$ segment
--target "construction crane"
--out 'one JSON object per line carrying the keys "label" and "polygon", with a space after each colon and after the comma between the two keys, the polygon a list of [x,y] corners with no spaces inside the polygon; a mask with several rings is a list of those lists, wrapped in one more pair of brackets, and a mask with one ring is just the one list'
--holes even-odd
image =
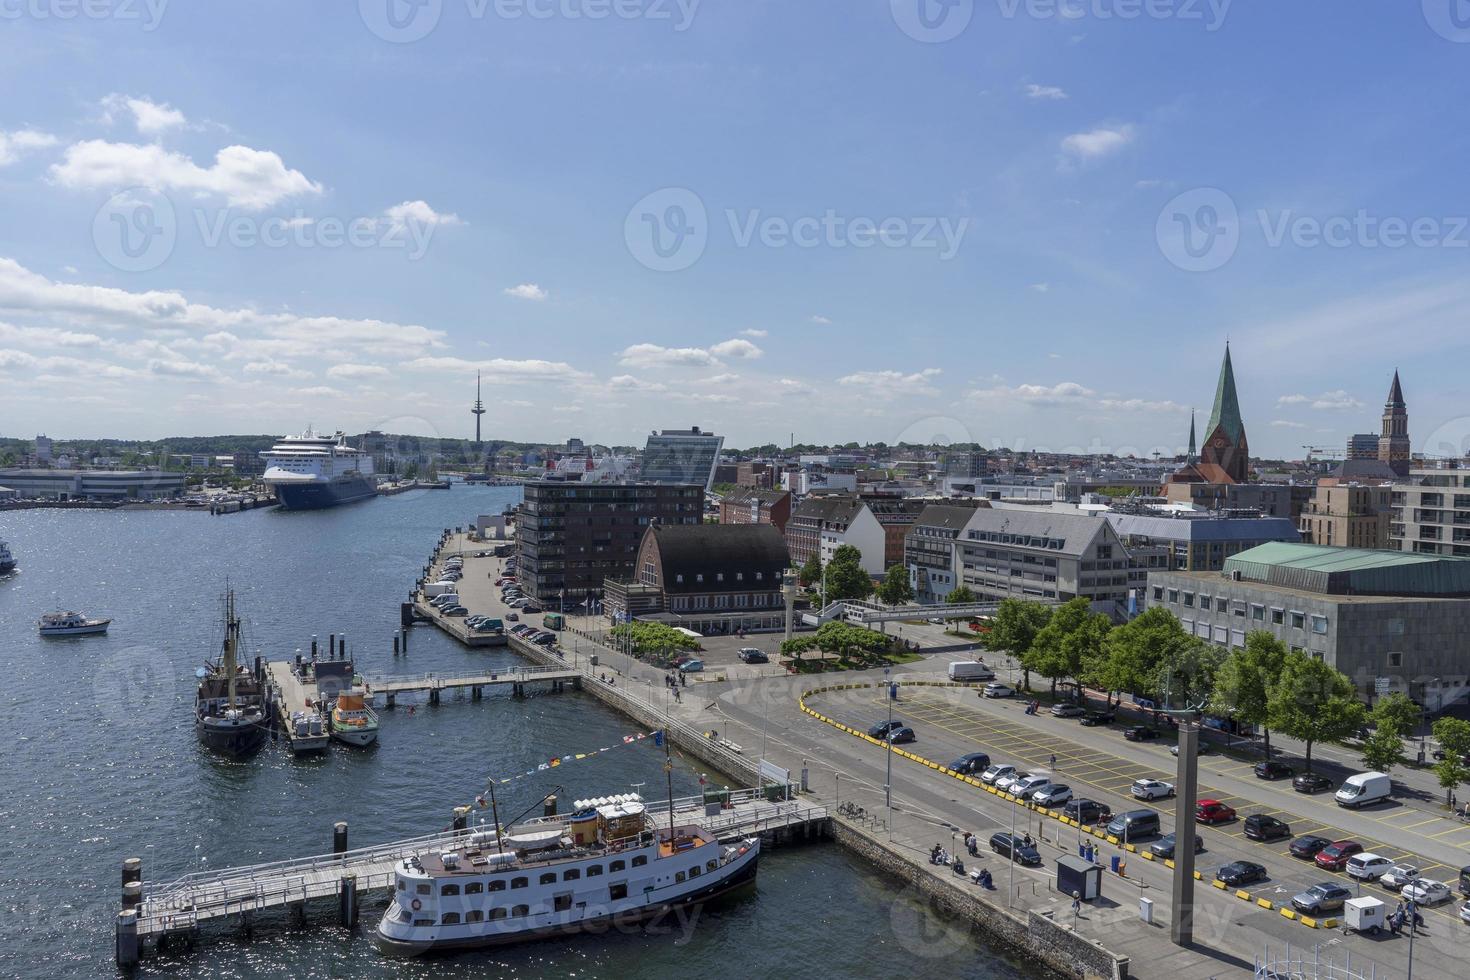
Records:
{"label": "construction crane", "polygon": [[1306,451],[1305,464],[1309,466],[1314,462],[1314,456],[1326,456],[1329,458],[1335,458],[1336,450],[1325,447],[1304,445],[1300,447]]}

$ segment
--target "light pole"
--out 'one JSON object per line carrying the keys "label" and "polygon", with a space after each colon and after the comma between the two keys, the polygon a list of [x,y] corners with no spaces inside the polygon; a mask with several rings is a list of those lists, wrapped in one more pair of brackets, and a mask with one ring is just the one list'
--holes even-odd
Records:
{"label": "light pole", "polygon": [[1010,837],[1010,863],[1008,893],[1008,908],[1013,908],[1015,891],[1014,882],[1014,876],[1016,860],[1016,804],[1013,796],[1012,803],[1012,811]]}
{"label": "light pole", "polygon": [[893,691],[889,684],[891,668],[885,667],[883,671],[884,679],[884,692],[888,705],[888,727],[885,736],[886,748],[885,805],[889,812],[890,824],[892,807],[891,792],[891,778],[893,745],[892,738],[893,720],[892,716],[893,702]]}

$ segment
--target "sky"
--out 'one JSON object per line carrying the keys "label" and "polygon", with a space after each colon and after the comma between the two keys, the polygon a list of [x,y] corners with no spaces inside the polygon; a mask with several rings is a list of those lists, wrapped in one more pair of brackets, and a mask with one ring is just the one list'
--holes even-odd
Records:
{"label": "sky", "polygon": [[649,429],[701,426],[742,447],[770,442],[967,441],[1016,448],[1149,454],[1182,452],[1192,407],[1207,417],[1228,338],[1253,453],[1291,458],[1377,428],[1393,370],[1401,370],[1415,449],[1443,455],[1470,447],[1465,348],[1470,342],[1470,198],[1465,194],[1470,26],[1459,0],[1377,3],[1186,0],[255,0],[247,4],[137,0],[0,0],[0,425],[0,436],[128,437],[373,429],[445,437],[471,436],[475,373],[483,372],[486,438],[638,444]]}

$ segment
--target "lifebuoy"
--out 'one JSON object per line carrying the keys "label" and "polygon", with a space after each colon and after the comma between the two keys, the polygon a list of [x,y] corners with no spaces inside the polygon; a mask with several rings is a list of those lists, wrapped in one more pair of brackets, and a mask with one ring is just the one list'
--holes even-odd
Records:
{"label": "lifebuoy", "polygon": [[413,911],[418,911],[422,908],[422,904],[420,900],[414,899],[411,903],[411,907]]}

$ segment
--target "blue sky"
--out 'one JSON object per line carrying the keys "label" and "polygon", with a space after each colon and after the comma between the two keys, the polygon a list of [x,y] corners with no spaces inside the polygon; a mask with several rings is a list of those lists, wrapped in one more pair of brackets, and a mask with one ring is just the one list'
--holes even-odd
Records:
{"label": "blue sky", "polygon": [[1224,340],[1231,338],[1246,424],[1256,453],[1300,457],[1302,445],[1339,446],[1350,432],[1375,431],[1393,368],[1402,370],[1416,449],[1463,444],[1470,200],[1463,194],[1470,39],[1444,3],[1226,3],[1222,0],[922,0],[841,0],[367,0],[330,4],[95,0],[94,17],[69,17],[71,0],[0,0],[0,432],[133,437],[337,427],[465,436],[475,369],[486,371],[487,433],[504,438],[638,442],[650,427],[702,425],[731,443],[949,437],[1024,448],[1179,451],[1192,405],[1207,415]]}

